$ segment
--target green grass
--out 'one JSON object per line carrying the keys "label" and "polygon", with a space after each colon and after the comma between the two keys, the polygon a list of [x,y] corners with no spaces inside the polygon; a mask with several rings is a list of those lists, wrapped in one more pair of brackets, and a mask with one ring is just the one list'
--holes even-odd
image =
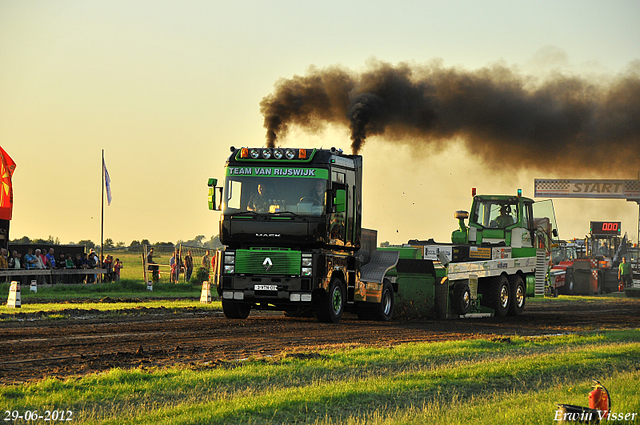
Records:
{"label": "green grass", "polygon": [[[0,295],[3,299],[3,303],[0,307],[0,314],[16,315],[22,313],[31,313],[40,312],[47,313],[58,312],[65,317],[64,311],[71,309],[80,309],[108,311],[146,307],[147,308],[206,308],[221,309],[221,301],[215,301],[211,304],[200,304],[199,300],[201,292],[201,285],[160,283],[153,286],[153,291],[148,291],[143,281],[123,280],[118,282],[87,285],[57,285],[49,287],[40,287],[37,293],[30,292],[28,288],[21,289],[21,308],[8,308],[6,304],[10,283],[0,284]],[[45,314],[40,318],[61,318],[49,314]],[[212,296],[217,296],[214,289]]]}
{"label": "green grass", "polygon": [[[153,290],[149,291],[142,280],[122,280],[117,282],[89,284],[60,284],[51,286],[39,287],[36,293],[30,291],[29,286],[21,286],[21,299],[26,300],[41,300],[62,301],[75,298],[81,298],[98,299],[108,295],[113,298],[122,295],[126,297],[150,298],[157,297],[199,297],[201,289],[201,284],[180,283],[176,284],[166,283],[158,283],[153,285]],[[1,283],[0,288],[0,296],[8,296],[10,283]]]}
{"label": "green grass", "polygon": [[220,301],[214,301],[209,304],[203,304],[195,300],[143,300],[132,302],[108,302],[104,303],[96,302],[78,302],[70,303],[22,304],[21,308],[16,309],[4,306],[0,306],[0,314],[5,314],[13,316],[17,316],[21,313],[42,313],[37,318],[41,320],[48,319],[62,319],[77,316],[76,310],[86,310],[89,315],[92,312],[110,312],[114,314],[124,314],[123,310],[127,310],[126,314],[132,314],[132,310],[137,310],[142,314],[147,309],[160,308],[176,310],[185,309],[194,309],[221,310],[222,306]]}
{"label": "green grass", "polygon": [[640,379],[640,329],[550,337],[530,338],[518,337],[505,341],[472,340],[437,343],[404,344],[395,347],[324,351],[224,363],[220,365],[202,364],[189,368],[117,370],[64,381],[49,379],[34,384],[0,386],[0,410],[26,410],[67,409],[73,411],[75,423],[136,424],[324,423],[373,424],[548,424],[553,423],[557,403],[588,405],[587,398],[592,378],[598,378],[611,392],[615,412],[640,413],[640,401],[637,396],[637,384]]}

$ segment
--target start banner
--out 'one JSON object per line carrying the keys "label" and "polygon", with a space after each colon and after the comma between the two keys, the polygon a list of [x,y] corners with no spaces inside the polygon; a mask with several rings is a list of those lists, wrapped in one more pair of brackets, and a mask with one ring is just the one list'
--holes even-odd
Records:
{"label": "start banner", "polygon": [[580,198],[623,199],[640,199],[640,180],[605,180],[583,179],[535,179],[535,197]]}

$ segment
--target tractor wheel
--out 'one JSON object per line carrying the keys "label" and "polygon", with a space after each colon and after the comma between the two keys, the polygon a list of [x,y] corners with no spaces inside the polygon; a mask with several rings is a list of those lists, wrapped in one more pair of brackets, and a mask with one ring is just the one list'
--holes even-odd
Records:
{"label": "tractor wheel", "polygon": [[458,315],[463,315],[467,314],[470,308],[471,304],[471,297],[470,290],[468,284],[464,283],[459,283],[454,286],[452,300],[451,300],[453,312]]}
{"label": "tractor wheel", "polygon": [[525,307],[526,295],[526,290],[524,282],[521,276],[517,275],[509,276],[509,278],[511,301],[508,314],[511,316],[518,316],[522,315]]}
{"label": "tractor wheel", "polygon": [[223,311],[225,316],[230,319],[246,319],[249,315],[251,309],[251,305],[223,299],[222,302]]}
{"label": "tractor wheel", "polygon": [[509,311],[511,302],[509,281],[506,276],[502,275],[495,278],[490,282],[491,287],[488,290],[488,301],[489,307],[494,308],[496,317],[505,317]]}
{"label": "tractor wheel", "polygon": [[340,278],[335,277],[331,279],[328,293],[323,291],[318,298],[318,303],[315,309],[317,319],[321,322],[330,323],[338,323],[342,316],[346,300],[344,286]]}

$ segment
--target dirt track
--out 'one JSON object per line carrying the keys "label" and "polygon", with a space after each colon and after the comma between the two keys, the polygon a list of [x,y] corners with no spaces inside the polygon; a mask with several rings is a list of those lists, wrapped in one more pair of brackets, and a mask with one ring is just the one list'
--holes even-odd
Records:
{"label": "dirt track", "polygon": [[0,383],[7,384],[38,380],[48,376],[65,377],[85,374],[117,367],[125,368],[191,364],[203,366],[232,365],[238,360],[255,357],[301,354],[320,349],[379,345],[386,346],[415,341],[436,341],[475,338],[500,338],[516,335],[539,335],[602,329],[640,328],[640,299],[621,298],[590,302],[585,301],[530,303],[522,317],[503,319],[492,318],[437,321],[432,320],[379,322],[361,321],[347,314],[339,325],[322,324],[313,319],[286,318],[280,313],[253,312],[247,320],[228,320],[218,311],[204,313],[200,310],[132,309],[130,313],[116,316],[72,310],[65,313],[73,318],[54,320],[30,320],[39,315],[22,316],[23,320],[0,322]]}

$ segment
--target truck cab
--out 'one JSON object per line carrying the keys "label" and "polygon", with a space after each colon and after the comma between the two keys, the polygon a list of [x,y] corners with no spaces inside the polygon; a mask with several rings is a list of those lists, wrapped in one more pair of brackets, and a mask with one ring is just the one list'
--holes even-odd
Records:
{"label": "truck cab", "polygon": [[345,309],[356,309],[364,306],[383,309],[377,316],[384,320],[391,319],[393,290],[390,285],[383,287],[384,272],[395,265],[396,259],[369,276],[364,265],[375,255],[376,241],[364,244],[366,249],[362,250],[361,208],[362,156],[348,155],[337,149],[271,148],[233,148],[225,166],[224,186],[218,188],[216,179],[210,179],[209,208],[220,210],[220,240],[225,246],[217,273],[218,293],[222,297],[223,311],[228,318],[246,318],[251,309],[283,310],[287,315],[314,314],[323,322],[337,322]]}

